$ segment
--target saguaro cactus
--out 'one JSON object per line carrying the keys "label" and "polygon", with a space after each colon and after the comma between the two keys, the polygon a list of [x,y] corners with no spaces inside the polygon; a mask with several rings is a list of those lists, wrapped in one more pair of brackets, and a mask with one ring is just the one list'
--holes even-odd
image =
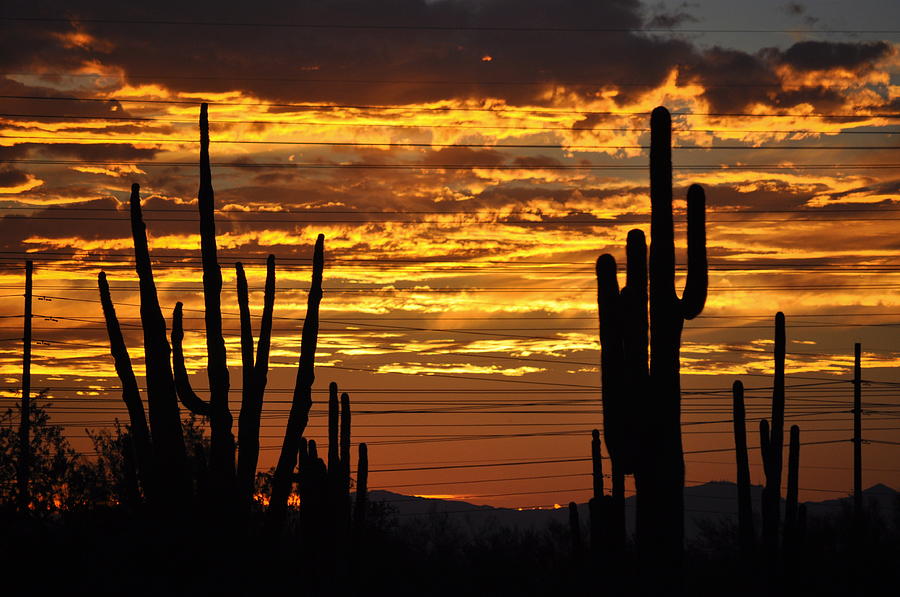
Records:
{"label": "saguaro cactus", "polygon": [[749,462],[747,447],[744,398],[744,388],[742,382],[738,380],[733,383],[733,422],[737,472],[736,476],[737,480],[739,535],[741,553],[745,558],[753,553],[755,549],[755,535],[753,519],[750,479]]}
{"label": "saguaro cactus", "polygon": [[[654,582],[671,586],[678,583],[683,552],[683,502],[684,468],[680,415],[680,340],[684,321],[695,318],[704,308],[708,281],[705,224],[705,196],[701,187],[692,184],[687,193],[688,275],[682,299],[675,292],[675,260],[672,206],[671,119],[667,110],[659,106],[651,115],[650,183],[651,207],[651,242],[649,254],[649,276],[644,275],[646,247],[641,231],[630,231],[628,239],[627,287],[620,294],[615,277],[615,260],[609,255],[600,256],[597,263],[605,433],[614,468],[634,471],[637,490],[637,536],[641,560],[646,567],[656,569]],[[647,301],[644,280],[649,280],[649,370],[647,374]],[[638,441],[629,448],[627,440],[619,441],[621,434]]]}
{"label": "saguaro cactus", "polygon": [[760,420],[760,446],[766,480],[762,497],[763,541],[766,550],[770,575],[774,575],[777,567],[782,473],[783,469],[783,435],[785,402],[784,381],[785,349],[786,342],[785,331],[785,318],[783,313],[777,312],[775,319],[774,370],[772,410],[772,425],[766,419]]}
{"label": "saguaro cactus", "polygon": [[628,233],[626,249],[627,261],[626,286],[619,292],[616,274],[616,262],[610,254],[604,254],[597,260],[598,300],[601,347],[601,380],[603,399],[604,434],[612,465],[612,489],[610,521],[616,527],[606,531],[614,549],[620,551],[624,548],[625,536],[624,491],[626,474],[634,474],[639,452],[640,436],[636,396],[643,396],[648,389],[649,379],[648,359],[647,252],[644,234],[639,230],[633,230]]}

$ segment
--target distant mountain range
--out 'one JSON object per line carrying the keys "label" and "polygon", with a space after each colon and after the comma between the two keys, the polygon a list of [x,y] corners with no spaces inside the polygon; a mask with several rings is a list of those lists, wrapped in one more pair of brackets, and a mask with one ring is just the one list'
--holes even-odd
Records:
{"label": "distant mountain range", "polygon": [[[421,517],[437,514],[445,514],[473,529],[489,524],[523,529],[547,527],[552,521],[568,526],[568,509],[564,506],[557,509],[530,509],[498,508],[453,500],[418,497],[378,490],[370,492],[370,501],[383,502],[391,507],[399,520]],[[685,488],[685,520],[686,534],[689,539],[697,534],[699,520],[737,519],[736,484],[729,482],[712,482]],[[883,484],[878,484],[864,490],[864,500],[866,504],[889,516],[900,496],[897,491]],[[839,513],[844,504],[849,504],[848,497],[806,503],[809,517],[823,517]],[[635,497],[626,498],[626,516],[629,533],[633,531]],[[754,510],[758,512],[762,487],[754,485],[751,489]],[[579,514],[584,524],[588,519],[588,509],[586,503],[578,504]]]}

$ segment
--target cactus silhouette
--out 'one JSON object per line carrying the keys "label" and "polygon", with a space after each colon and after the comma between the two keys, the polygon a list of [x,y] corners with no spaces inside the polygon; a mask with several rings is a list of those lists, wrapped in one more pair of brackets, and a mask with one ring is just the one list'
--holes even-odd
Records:
{"label": "cactus silhouette", "polygon": [[774,577],[777,569],[781,490],[781,480],[783,468],[783,438],[785,395],[784,391],[785,337],[785,318],[783,313],[778,312],[775,317],[774,370],[772,409],[772,418],[771,425],[767,419],[760,420],[760,446],[766,481],[762,496],[762,510],[763,544],[765,548],[770,578]]}
{"label": "cactus silhouette", "polygon": [[[136,467],[146,497],[156,496],[173,507],[191,497],[193,476],[200,494],[213,500],[213,508],[221,513],[236,507],[246,515],[252,502],[259,454],[259,432],[262,404],[267,381],[275,292],[275,256],[268,256],[262,320],[255,358],[246,274],[242,264],[236,263],[237,298],[240,318],[243,389],[238,427],[240,450],[236,451],[232,414],[227,403],[230,385],[222,327],[221,297],[222,275],[217,259],[214,196],[210,170],[208,108],[203,103],[200,113],[200,182],[198,196],[210,400],[201,399],[191,386],[184,355],[183,305],[178,301],[173,311],[171,349],[166,334],[166,326],[159,304],[151,266],[145,225],[142,218],[138,185],[133,185],[131,199],[131,224],[141,295],[141,320],[144,338],[149,419],[148,429],[138,387],[104,273],[100,274],[98,282],[112,352],[123,387],[123,397],[129,412]],[[282,455],[291,454],[289,466],[281,465],[276,472],[270,509],[279,522],[283,514],[311,401],[312,368],[318,329],[318,305],[321,299],[324,237],[319,234],[314,251],[313,279],[307,316],[302,332],[300,370]],[[197,470],[189,472],[178,406],[178,400],[192,413],[209,418],[211,431],[209,455],[199,446],[190,447],[201,459]],[[346,432],[349,452],[349,426]]]}
{"label": "cactus silhouette", "polygon": [[624,538],[618,534],[624,529],[624,508],[615,503],[613,497],[604,494],[604,480],[602,460],[602,449],[599,431],[595,428],[592,432],[591,448],[592,466],[593,494],[588,503],[590,519],[590,550],[600,556],[596,562],[605,565],[621,555]]}
{"label": "cactus silhouette", "polygon": [[354,538],[353,543],[357,561],[364,539],[366,520],[366,514],[368,498],[368,449],[366,443],[360,443],[358,447],[358,458],[356,484],[356,493],[354,502],[353,523]]}
{"label": "cactus silhouette", "polygon": [[738,509],[739,542],[742,555],[746,558],[755,551],[755,534],[753,518],[750,480],[749,461],[747,447],[744,397],[744,386],[740,380],[733,382],[733,423],[737,471],[736,475],[737,483]]}
{"label": "cactus silhouette", "polygon": [[242,399],[239,413],[238,436],[237,490],[240,503],[245,510],[252,502],[260,448],[259,433],[264,394],[267,383],[269,351],[270,351],[275,293],[275,255],[269,255],[267,259],[267,271],[264,294],[264,304],[260,326],[260,331],[255,360],[253,354],[253,340],[249,308],[248,287],[242,264],[236,263],[239,311],[240,315],[242,365]]}
{"label": "cactus silhouette", "polygon": [[584,549],[580,522],[577,505],[574,501],[568,503],[569,522],[572,556],[577,561],[582,557]]}
{"label": "cactus silhouette", "polygon": [[[680,585],[684,537],[683,504],[684,466],[680,419],[680,340],[684,322],[701,314],[707,295],[707,272],[704,189],[692,184],[687,193],[688,274],[682,299],[675,292],[675,260],[672,203],[671,119],[667,109],[658,106],[651,115],[650,184],[651,206],[651,241],[647,271],[645,235],[637,229],[628,233],[626,287],[618,291],[615,260],[610,254],[602,255],[597,262],[598,297],[601,347],[601,380],[603,388],[604,428],[613,468],[614,496],[624,474],[634,472],[637,491],[637,540],[642,566],[658,571],[644,580],[669,587]],[[649,310],[649,370],[647,363],[647,319]]]}
{"label": "cactus silhouette", "polygon": [[[301,538],[305,555],[313,565],[314,574],[324,573],[329,578],[346,576],[356,565],[358,553],[351,541],[361,528],[362,520],[356,522],[351,533],[350,480],[350,398],[346,392],[339,396],[337,384],[333,382],[329,386],[328,439],[327,462],[318,456],[318,446],[314,440],[301,439],[298,444],[299,469],[291,478],[297,481],[299,487]],[[364,516],[368,467],[366,447],[360,446],[360,462],[362,481],[362,501],[357,503],[357,510],[352,516]]]}
{"label": "cactus silhouette", "polygon": [[117,374],[122,384],[122,396],[128,412],[130,424],[129,435],[133,450],[125,450],[126,454],[134,453],[134,466],[140,485],[148,499],[153,499],[155,487],[154,479],[156,471],[152,451],[150,433],[140,392],[129,355],[111,297],[108,281],[105,273],[101,272],[98,277],[100,297]]}
{"label": "cactus silhouette", "polygon": [[130,199],[131,226],[140,293],[140,312],[143,340],[150,436],[147,437],[143,406],[131,363],[114,307],[105,273],[98,274],[99,291],[112,353],[123,389],[123,399],[128,409],[137,462],[145,495],[156,506],[172,510],[179,508],[192,494],[191,476],[188,467],[174,378],[170,360],[171,349],[166,334],[166,325],[159,303],[151,265],[145,224],[142,217],[139,184],[133,184]]}
{"label": "cactus silhouette", "polygon": [[267,524],[270,533],[279,531],[287,511],[287,505],[301,448],[301,438],[307,426],[312,402],[312,386],[314,382],[314,360],[318,337],[319,321],[319,307],[322,297],[322,284],[324,265],[324,235],[319,234],[314,249],[312,278],[308,297],[307,310],[302,329],[300,355],[295,386],[290,410],[280,454],[272,480],[272,491],[267,515],[268,519]]}
{"label": "cactus silhouette", "polygon": [[799,488],[800,428],[796,425],[792,425],[789,434],[788,469],[786,494],[785,515],[782,543],[785,553],[792,553],[796,546],[797,523],[799,516],[799,509],[798,500]]}

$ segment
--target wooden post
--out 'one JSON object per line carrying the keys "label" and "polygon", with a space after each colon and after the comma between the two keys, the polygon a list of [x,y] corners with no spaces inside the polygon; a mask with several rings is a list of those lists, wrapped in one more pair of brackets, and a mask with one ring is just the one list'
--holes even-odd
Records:
{"label": "wooden post", "polygon": [[29,486],[31,462],[30,437],[30,414],[31,410],[30,395],[31,348],[32,336],[32,293],[33,263],[30,259],[25,262],[25,270],[26,274],[24,315],[22,391],[19,442],[19,457],[17,470],[18,500],[20,511],[25,512],[30,504]]}

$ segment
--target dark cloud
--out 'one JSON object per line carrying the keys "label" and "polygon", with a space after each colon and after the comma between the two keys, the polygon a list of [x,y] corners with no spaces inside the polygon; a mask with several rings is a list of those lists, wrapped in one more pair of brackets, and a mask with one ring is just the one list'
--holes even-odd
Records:
{"label": "dark cloud", "polygon": [[688,9],[697,7],[689,2],[683,2],[676,7],[670,10],[666,6],[662,1],[652,8],[652,15],[646,22],[645,27],[650,29],[657,28],[674,28],[687,23],[695,23],[699,21],[695,16],[688,12]]}
{"label": "dark cloud", "polygon": [[705,88],[704,96],[709,102],[713,111],[718,112],[738,111],[751,104],[758,102],[768,103],[770,93],[780,88],[780,81],[767,62],[761,57],[744,52],[715,46],[705,51],[703,59],[684,66],[679,73],[680,78],[688,80],[698,80]]}
{"label": "dark cloud", "polygon": [[791,17],[800,17],[804,23],[811,26],[818,22],[819,19],[809,14],[807,8],[804,4],[797,2],[789,2],[782,7],[783,11]]}
{"label": "dark cloud", "polygon": [[80,144],[76,143],[54,143],[50,144],[34,143],[21,143],[10,146],[0,147],[0,159],[45,158],[73,158],[79,160],[93,161],[114,160],[152,160],[161,150],[150,148],[139,148],[129,144],[109,143]]}
{"label": "dark cloud", "polygon": [[12,167],[8,167],[0,166],[0,187],[13,187],[24,184],[30,180],[29,174],[25,172]]}
{"label": "dark cloud", "polygon": [[[147,5],[102,0],[85,7],[62,2],[12,3],[11,13],[72,17],[72,23],[24,23],[10,28],[15,33],[0,43],[0,68],[60,72],[92,62],[122,69],[131,84],[158,83],[176,91],[202,93],[241,91],[274,102],[329,102],[358,105],[385,105],[496,97],[515,105],[549,103],[548,88],[563,85],[588,99],[601,88],[618,87],[617,101],[624,105],[659,83],[677,66],[683,77],[707,85],[706,97],[717,111],[738,111],[754,102],[784,107],[810,99],[781,94],[775,69],[784,63],[802,71],[832,68],[866,69],[890,53],[892,46],[883,42],[799,42],[786,50],[768,49],[755,54],[724,48],[701,49],[690,41],[640,33],[641,27],[672,27],[693,19],[686,3],[667,12],[662,6],[650,10],[638,0],[561,0],[550,3],[543,0],[392,0],[384,2],[350,0],[292,3],[263,0],[255,4],[251,19],[244,4],[163,1]],[[123,115],[123,107],[112,103],[54,102],[52,108],[38,106],[40,100],[21,100],[31,109]],[[315,28],[141,24],[140,21],[162,21],[342,25],[341,29]],[[602,28],[610,32],[464,30],[473,27]],[[351,29],[351,25],[437,27],[442,29]],[[80,22],[97,17],[138,21],[130,24]],[[12,95],[60,95],[48,87]],[[785,9],[800,16],[806,9],[798,3],[789,3]],[[820,94],[816,107],[830,107],[834,99]],[[29,81],[29,85],[51,84],[50,78]],[[273,107],[274,112],[293,109]],[[6,87],[22,84],[6,81]]]}
{"label": "dark cloud", "polygon": [[847,42],[803,41],[795,44],[783,52],[772,51],[772,56],[776,61],[788,65],[797,70],[806,71],[826,70],[840,68],[851,70],[869,70],[874,63],[890,55],[894,49],[890,44],[882,41],[864,42]]}
{"label": "dark cloud", "polygon": [[[631,80],[637,71],[648,84],[659,83],[677,60],[690,58],[690,44],[627,32],[597,33],[446,30],[301,29],[270,27],[222,27],[79,23],[44,28],[42,22],[21,28],[4,65],[8,69],[66,70],[92,60],[123,68],[132,77],[146,76],[175,90],[199,92],[244,91],[276,101],[325,101],[385,104],[496,96],[515,102],[541,102],[546,85],[526,85],[521,82],[540,81],[550,84],[569,81],[614,82]],[[636,0],[587,1],[495,0],[484,2],[468,0],[394,0],[387,2],[343,0],[311,3],[258,2],[253,20],[275,23],[359,24],[455,27],[475,26],[639,29],[642,24],[642,5]],[[148,6],[96,1],[89,10],[51,2],[20,9],[22,13],[112,18],[193,21],[248,22],[246,5],[164,2]],[[73,45],[66,36],[78,32],[104,42]],[[148,79],[134,78],[133,83],[145,83]]]}

